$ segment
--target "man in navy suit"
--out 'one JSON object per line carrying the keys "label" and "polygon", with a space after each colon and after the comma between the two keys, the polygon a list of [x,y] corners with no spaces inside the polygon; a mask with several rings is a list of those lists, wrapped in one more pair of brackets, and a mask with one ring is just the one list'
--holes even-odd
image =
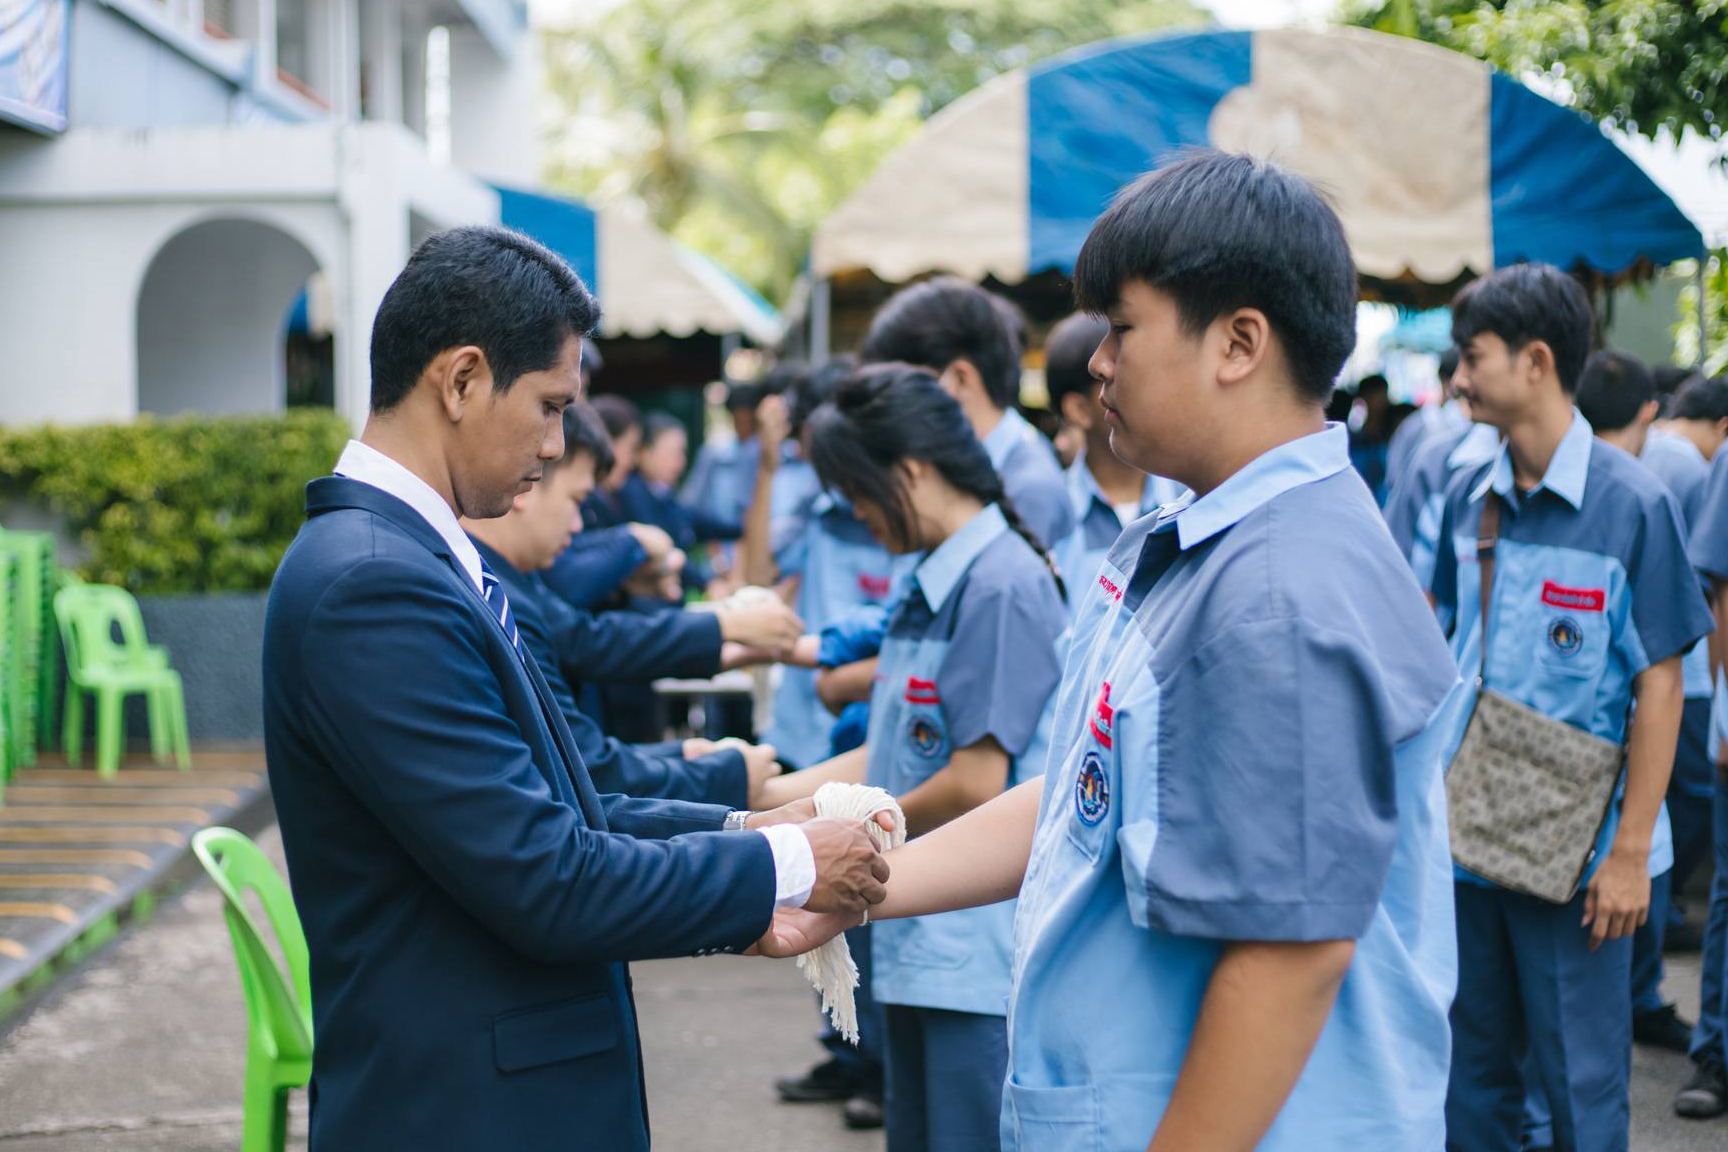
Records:
{"label": "man in navy suit", "polygon": [[421,245],[380,304],[371,342],[372,413],[360,441],[349,443],[333,475],[308,485],[308,521],[284,558],[270,595],[264,653],[267,756],[293,889],[310,948],[316,1051],[310,1094],[312,1150],[647,1149],[649,1133],[627,960],[745,950],[761,939],[776,953],[804,910],[858,915],[884,895],[885,866],[858,823],[809,818],[810,808],[755,814],[674,801],[646,801],[596,793],[542,676],[520,642],[505,593],[457,522],[501,515],[563,451],[561,413],[578,395],[581,340],[598,318],[593,298],[563,262],[524,236],[497,228],[464,228],[436,235]]}

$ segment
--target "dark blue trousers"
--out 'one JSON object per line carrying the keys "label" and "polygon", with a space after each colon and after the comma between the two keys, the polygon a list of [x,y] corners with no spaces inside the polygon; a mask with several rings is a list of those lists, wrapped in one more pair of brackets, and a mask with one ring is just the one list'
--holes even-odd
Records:
{"label": "dark blue trousers", "polygon": [[[1709,748],[1711,699],[1686,699],[1674,766],[1666,798],[1672,826],[1675,864],[1672,873],[1672,891],[1676,894],[1682,892],[1696,868],[1712,858],[1713,799],[1716,789],[1715,764]],[[1671,905],[1668,923],[1672,925],[1679,917],[1678,910]]]}
{"label": "dark blue trousers", "polygon": [[1671,903],[1672,883],[1675,871],[1671,870],[1652,878],[1649,914],[1645,924],[1639,926],[1634,935],[1631,968],[1632,1010],[1635,1016],[1662,1009],[1665,1002],[1661,994],[1661,984],[1664,977],[1663,946]]}
{"label": "dark blue trousers", "polygon": [[1005,1017],[886,1004],[887,1042],[887,1088],[885,1105],[887,1152],[999,1152],[1003,1087],[1008,1066]]}
{"label": "dark blue trousers", "polygon": [[1630,940],[1609,941],[1592,953],[1582,926],[1583,895],[1563,907],[1502,889],[1461,882],[1455,885],[1459,956],[1459,990],[1452,1009],[1453,1057],[1446,1112],[1448,1152],[1518,1152],[1527,1100],[1525,1068],[1536,1078],[1548,1103],[1557,1152],[1627,1152],[1629,1136],[1629,1082],[1631,1037]]}
{"label": "dark blue trousers", "polygon": [[1725,1019],[1728,1015],[1728,782],[1718,775],[1715,782],[1713,817],[1713,845],[1715,868],[1702,953],[1701,1008],[1690,1053],[1695,1061],[1709,1058],[1728,1063],[1728,1043],[1725,1039]]}

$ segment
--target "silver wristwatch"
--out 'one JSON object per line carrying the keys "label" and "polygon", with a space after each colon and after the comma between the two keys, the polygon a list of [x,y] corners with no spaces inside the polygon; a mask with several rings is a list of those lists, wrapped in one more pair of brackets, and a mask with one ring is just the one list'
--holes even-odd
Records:
{"label": "silver wristwatch", "polygon": [[746,829],[746,820],[755,813],[749,810],[731,810],[725,815],[722,826],[723,831],[738,831]]}

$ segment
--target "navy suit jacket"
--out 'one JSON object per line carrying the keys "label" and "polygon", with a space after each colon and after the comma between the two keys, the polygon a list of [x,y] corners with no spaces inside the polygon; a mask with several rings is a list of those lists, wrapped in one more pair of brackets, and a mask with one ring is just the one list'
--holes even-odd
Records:
{"label": "navy suit jacket", "polygon": [[596,722],[581,711],[551,645],[543,604],[553,595],[535,573],[522,573],[482,540],[474,539],[477,550],[505,588],[522,639],[541,670],[597,789],[640,797],[686,800],[743,809],[748,805],[748,776],[743,753],[729,747],[686,761],[680,751],[670,752],[665,745],[631,746],[606,735]]}
{"label": "navy suit jacket", "polygon": [[264,646],[265,724],[269,772],[296,901],[310,948],[316,1043],[311,1089],[311,1146],[314,1152],[401,1148],[425,1152],[504,1148],[519,1152],[648,1148],[647,1120],[634,1007],[624,960],[743,949],[766,929],[774,904],[774,867],[765,837],[716,832],[723,808],[601,795],[593,787],[538,669],[523,661],[441,537],[405,503],[358,481],[330,476],[308,485],[308,520],[282,562],[270,593]]}

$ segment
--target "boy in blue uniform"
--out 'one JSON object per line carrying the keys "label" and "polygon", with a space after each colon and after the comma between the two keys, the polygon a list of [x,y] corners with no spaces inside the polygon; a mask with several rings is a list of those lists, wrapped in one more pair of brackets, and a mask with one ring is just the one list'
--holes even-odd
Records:
{"label": "boy in blue uniform", "polygon": [[[1094,226],[1074,270],[1080,305],[1107,314],[1112,331],[1094,359],[1117,456],[1195,491],[1126,531],[1085,594],[1058,697],[1047,775],[896,851],[888,898],[872,917],[916,915],[1019,895],[1002,1140],[1009,1149],[1132,1152],[1440,1148],[1449,1045],[1446,1015],[1456,968],[1442,771],[1466,699],[1438,627],[1348,458],[1346,430],[1324,423],[1324,401],[1354,342],[1356,275],[1339,219],[1304,180],[1247,157],[1206,151],[1180,160],[1127,188]],[[829,917],[781,916],[766,946],[775,953],[802,948],[837,927]]]}
{"label": "boy in blue uniform", "polygon": [[[1632,964],[1633,1040],[1683,1053],[1689,1050],[1693,1026],[1680,1018],[1674,1005],[1662,1000],[1663,956],[1667,930],[1677,917],[1671,896],[1682,888],[1698,861],[1708,853],[1714,773],[1708,747],[1711,690],[1707,645],[1701,641],[1686,652],[1682,662],[1684,706],[1679,742],[1664,804],[1671,828],[1673,868],[1652,878],[1650,915],[1634,936]],[[1652,428],[1660,407],[1652,372],[1642,361],[1621,352],[1598,351],[1588,358],[1577,393],[1577,407],[1599,439],[1636,457],[1665,483],[1680,508],[1683,529],[1695,521],[1709,467],[1690,441]]]}
{"label": "boy in blue uniform", "polygon": [[1068,426],[1081,431],[1085,446],[1066,470],[1067,489],[1076,528],[1051,549],[1070,592],[1070,606],[1076,613],[1086,601],[1083,594],[1109,549],[1126,526],[1145,513],[1182,495],[1181,485],[1162,477],[1150,476],[1117,459],[1109,447],[1110,428],[1098,398],[1099,386],[1088,366],[1093,353],[1108,334],[1109,324],[1101,317],[1078,312],[1053,327],[1045,343],[1045,370],[1050,403]]}
{"label": "boy in blue uniform", "polygon": [[1485,686],[1542,713],[1628,748],[1623,782],[1602,826],[1579,894],[1563,906],[1501,887],[1459,869],[1456,888],[1460,984],[1452,1012],[1453,1060],[1447,1107],[1448,1146],[1461,1152],[1515,1152],[1526,1093],[1525,1069],[1537,1079],[1551,1111],[1555,1147],[1570,1152],[1622,1152],[1628,1145],[1631,936],[1650,911],[1650,878],[1669,869],[1672,853],[1660,819],[1682,713],[1681,654],[1708,631],[1709,617],[1686,555],[1677,507],[1664,485],[1626,453],[1597,441],[1571,402],[1589,350],[1592,324],[1588,300],[1578,283],[1550,265],[1506,268],[1466,287],[1454,304],[1454,332],[1473,418],[1504,431],[1508,442],[1492,463],[1452,480],[1441,525],[1432,593],[1460,666],[1478,669],[1483,651],[1477,541],[1483,508],[1493,499],[1500,515]]}
{"label": "boy in blue uniform", "polygon": [[[1712,846],[1715,866],[1701,959],[1701,1009],[1690,1052],[1695,1068],[1693,1078],[1679,1091],[1674,1104],[1677,1114],[1691,1118],[1710,1118],[1728,1112],[1728,997],[1728,744],[1722,741],[1724,699],[1719,690],[1714,720],[1715,788],[1713,801]],[[1728,452],[1717,448],[1690,541],[1690,559],[1710,583],[1715,621],[1713,678],[1720,688],[1724,674],[1721,653],[1728,640]],[[1728,383],[1718,379],[1707,384],[1727,388]]]}
{"label": "boy in blue uniform", "polygon": [[1001,478],[1006,493],[1039,543],[1047,547],[1071,533],[1073,523],[1061,469],[1051,445],[1015,408],[1021,373],[1018,342],[1003,316],[1011,310],[984,289],[956,277],[942,276],[901,289],[876,313],[859,353],[862,363],[902,362],[923,367],[938,375],[945,390],[955,397]]}

